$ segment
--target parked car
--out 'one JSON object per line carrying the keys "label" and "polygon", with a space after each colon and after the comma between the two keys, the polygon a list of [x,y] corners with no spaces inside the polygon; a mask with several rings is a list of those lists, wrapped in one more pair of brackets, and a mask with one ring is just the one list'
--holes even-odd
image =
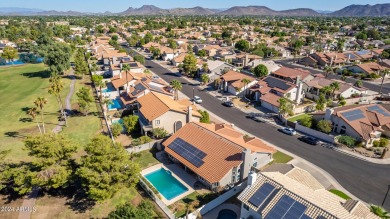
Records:
{"label": "parked car", "polygon": [[250,113],[246,115],[246,118],[249,118],[257,122],[265,122],[265,120],[263,118],[264,115],[260,113]]}
{"label": "parked car", "polygon": [[291,135],[291,136],[296,135],[296,131],[294,129],[286,127],[279,129],[278,130],[286,134]]}
{"label": "parked car", "polygon": [[193,101],[196,103],[201,104],[202,103],[202,99],[198,96],[194,96]]}
{"label": "parked car", "polygon": [[307,143],[313,145],[317,145],[319,144],[319,140],[313,137],[306,136],[302,136],[298,138],[299,140]]}
{"label": "parked car", "polygon": [[228,107],[233,107],[234,105],[232,101],[226,101],[221,104]]}

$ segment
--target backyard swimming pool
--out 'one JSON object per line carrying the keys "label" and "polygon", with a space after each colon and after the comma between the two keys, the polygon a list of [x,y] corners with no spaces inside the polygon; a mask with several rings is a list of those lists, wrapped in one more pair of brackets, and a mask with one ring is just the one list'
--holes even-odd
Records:
{"label": "backyard swimming pool", "polygon": [[120,109],[122,109],[122,105],[120,100],[118,99],[114,99],[113,101],[112,99],[112,104],[109,104],[108,106],[109,110]]}
{"label": "backyard swimming pool", "polygon": [[160,169],[155,171],[147,174],[144,176],[158,191],[161,194],[168,200],[170,200],[182,194],[189,190],[185,186],[174,177],[171,172],[163,168]]}

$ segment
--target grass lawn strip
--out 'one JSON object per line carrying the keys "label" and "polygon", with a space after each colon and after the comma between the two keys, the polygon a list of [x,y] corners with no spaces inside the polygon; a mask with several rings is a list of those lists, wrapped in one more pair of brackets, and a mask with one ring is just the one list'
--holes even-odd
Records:
{"label": "grass lawn strip", "polygon": [[328,191],[346,200],[351,199],[351,197],[350,197],[343,192],[339,190],[333,189],[331,189]]}

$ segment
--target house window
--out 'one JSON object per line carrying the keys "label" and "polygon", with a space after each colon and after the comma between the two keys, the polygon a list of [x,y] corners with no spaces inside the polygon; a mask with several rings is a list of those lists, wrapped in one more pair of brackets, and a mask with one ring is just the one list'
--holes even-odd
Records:
{"label": "house window", "polygon": [[253,165],[253,167],[257,167],[257,162],[254,162]]}
{"label": "house window", "polygon": [[336,132],[337,132],[338,126],[338,124],[334,124],[334,126],[333,131]]}
{"label": "house window", "polygon": [[160,125],[160,120],[155,120],[155,125]]}
{"label": "house window", "polygon": [[243,208],[247,211],[249,211],[249,206],[245,204],[243,204]]}
{"label": "house window", "polygon": [[346,132],[346,127],[345,126],[341,126],[340,134],[345,134]]}

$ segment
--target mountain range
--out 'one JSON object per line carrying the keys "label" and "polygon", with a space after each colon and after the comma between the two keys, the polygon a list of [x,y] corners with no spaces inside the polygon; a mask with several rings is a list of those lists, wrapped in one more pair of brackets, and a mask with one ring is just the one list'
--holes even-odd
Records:
{"label": "mountain range", "polygon": [[344,16],[349,17],[372,16],[390,16],[390,3],[385,4],[367,5],[351,5],[337,11],[331,12],[327,11],[315,10],[307,8],[302,8],[277,11],[264,6],[237,6],[226,9],[210,9],[201,7],[164,9],[151,5],[145,5],[139,8],[133,8],[131,7],[122,12],[116,13],[107,12],[103,13],[92,13],[72,11],[59,11],[51,10],[47,11],[39,9],[17,8],[0,8],[0,15],[7,16],[54,16],[59,15],[63,16],[102,15],[176,15],[180,16],[189,15],[215,15],[238,16],[315,16]]}

